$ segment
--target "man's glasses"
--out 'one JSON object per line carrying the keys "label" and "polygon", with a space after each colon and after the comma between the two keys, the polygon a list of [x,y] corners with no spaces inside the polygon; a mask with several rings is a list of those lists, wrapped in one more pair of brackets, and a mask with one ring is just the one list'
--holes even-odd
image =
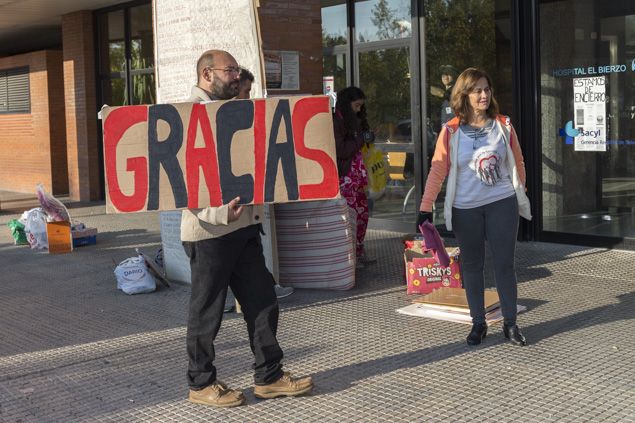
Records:
{"label": "man's glasses", "polygon": [[241,69],[240,67],[233,67],[229,66],[231,67],[221,68],[217,68],[207,67],[207,69],[213,70],[217,70],[222,71],[227,74],[232,74],[237,75],[240,73]]}

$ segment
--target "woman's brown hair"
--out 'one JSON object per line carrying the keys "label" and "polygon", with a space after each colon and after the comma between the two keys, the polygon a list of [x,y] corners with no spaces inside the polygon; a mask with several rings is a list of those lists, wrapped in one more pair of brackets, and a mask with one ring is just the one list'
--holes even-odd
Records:
{"label": "woman's brown hair", "polygon": [[490,104],[486,112],[487,116],[494,119],[499,112],[499,108],[494,96],[492,80],[485,71],[472,67],[464,70],[457,79],[452,91],[450,102],[451,107],[454,113],[459,119],[462,124],[467,123],[472,110],[469,101],[469,95],[478,81],[482,78],[486,78],[491,91]]}

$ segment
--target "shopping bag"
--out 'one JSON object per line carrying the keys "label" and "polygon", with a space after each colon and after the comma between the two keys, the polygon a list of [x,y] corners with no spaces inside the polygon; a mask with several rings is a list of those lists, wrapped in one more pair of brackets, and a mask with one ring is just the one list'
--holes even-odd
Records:
{"label": "shopping bag", "polygon": [[26,235],[25,230],[25,225],[17,219],[11,219],[7,224],[11,231],[11,233],[14,239],[14,243],[17,245],[29,245]]}
{"label": "shopping bag", "polygon": [[25,231],[28,242],[32,249],[44,249],[48,248],[48,243],[46,223],[46,213],[39,207],[25,212]]}
{"label": "shopping bag", "polygon": [[154,278],[149,272],[145,259],[141,255],[129,258],[121,262],[116,268],[114,272],[117,280],[117,288],[128,294],[134,294],[145,293],[155,291],[156,287],[156,282]]}
{"label": "shopping bag", "polygon": [[383,152],[373,144],[365,144],[362,148],[362,154],[365,166],[367,170],[368,178],[368,196],[370,199],[377,200],[383,196],[387,184],[386,167]]}
{"label": "shopping bag", "polygon": [[48,217],[47,221],[55,222],[58,221],[62,221],[71,222],[70,214],[64,204],[46,191],[46,190],[40,182],[36,187],[36,193],[42,209]]}

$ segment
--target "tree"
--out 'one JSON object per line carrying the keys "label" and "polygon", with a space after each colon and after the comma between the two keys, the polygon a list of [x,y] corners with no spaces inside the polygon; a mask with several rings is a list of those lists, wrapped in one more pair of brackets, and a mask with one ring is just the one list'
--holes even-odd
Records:
{"label": "tree", "polygon": [[[478,67],[487,71],[495,81],[501,81],[498,75],[502,68],[497,58],[497,49],[495,13],[496,7],[494,0],[426,0],[424,9],[425,29],[427,87],[441,86],[441,77],[440,66],[445,65],[453,65],[459,72],[468,67]],[[441,100],[429,94],[427,106],[429,116],[433,122],[433,126],[438,129],[439,125]]]}
{"label": "tree", "polygon": [[[411,115],[410,110],[410,50],[407,46],[398,48],[380,49],[359,53],[359,62],[360,86],[365,93],[369,104],[368,111],[369,122],[372,127],[379,129],[378,138],[389,138],[392,134],[392,129],[400,120],[409,119]],[[377,38],[381,40],[404,38],[404,28],[402,22],[388,5],[387,0],[379,0],[373,8],[371,21],[375,27]]]}

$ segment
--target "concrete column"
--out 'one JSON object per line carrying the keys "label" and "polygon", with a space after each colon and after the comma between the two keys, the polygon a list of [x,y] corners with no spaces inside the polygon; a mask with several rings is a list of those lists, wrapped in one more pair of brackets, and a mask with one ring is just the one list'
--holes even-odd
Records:
{"label": "concrete column", "polygon": [[101,190],[99,174],[100,170],[98,148],[96,105],[95,45],[94,41],[93,18],[92,11],[77,11],[62,16],[64,94],[66,109],[66,122],[69,195],[72,200],[81,201],[97,200],[103,197]]}

